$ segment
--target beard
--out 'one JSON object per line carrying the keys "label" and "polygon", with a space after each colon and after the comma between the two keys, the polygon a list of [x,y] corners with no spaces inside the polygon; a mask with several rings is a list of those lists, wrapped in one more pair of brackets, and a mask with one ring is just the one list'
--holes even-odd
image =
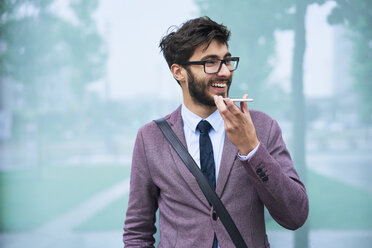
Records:
{"label": "beard", "polygon": [[212,85],[212,83],[216,81],[221,81],[219,82],[225,81],[227,85],[227,90],[226,94],[222,93],[218,94],[223,97],[227,97],[228,95],[229,89],[231,82],[231,78],[224,78],[218,77],[211,79],[206,83],[205,84],[205,80],[200,80],[195,78],[191,71],[187,70],[188,74],[188,88],[190,95],[195,103],[200,104],[198,105],[212,106],[216,106],[214,100],[213,96],[209,95],[207,91],[208,87]]}

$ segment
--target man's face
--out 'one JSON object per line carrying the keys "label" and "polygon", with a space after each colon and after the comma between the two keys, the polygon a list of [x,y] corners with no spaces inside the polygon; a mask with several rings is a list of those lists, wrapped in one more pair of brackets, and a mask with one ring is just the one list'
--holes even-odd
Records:
{"label": "man's face", "polygon": [[[188,90],[191,97],[194,103],[201,105],[211,106],[215,106],[214,99],[214,95],[220,95],[224,97],[228,97],[228,92],[231,84],[232,78],[233,73],[229,71],[225,64],[223,64],[219,72],[212,74],[205,74],[203,65],[192,65],[187,68],[188,76]],[[213,59],[223,59],[227,58],[231,56],[226,45],[215,40],[214,39],[206,50],[205,49],[206,45],[202,45],[196,49],[193,55],[188,61],[203,61]]]}

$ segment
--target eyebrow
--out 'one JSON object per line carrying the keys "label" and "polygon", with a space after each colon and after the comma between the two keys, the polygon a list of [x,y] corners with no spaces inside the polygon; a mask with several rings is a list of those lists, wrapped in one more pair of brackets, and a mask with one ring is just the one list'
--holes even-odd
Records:
{"label": "eyebrow", "polygon": [[[201,58],[202,61],[210,59],[219,59],[219,58],[218,56],[213,54],[214,55],[207,55]],[[231,57],[231,53],[229,52],[227,52],[224,56],[224,58],[229,57]]]}

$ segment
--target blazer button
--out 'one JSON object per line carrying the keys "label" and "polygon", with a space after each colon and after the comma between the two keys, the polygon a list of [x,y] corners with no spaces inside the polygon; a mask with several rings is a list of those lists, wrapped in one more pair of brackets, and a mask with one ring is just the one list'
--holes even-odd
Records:
{"label": "blazer button", "polygon": [[212,218],[215,222],[216,221],[218,217],[216,212],[214,210],[212,214]]}
{"label": "blazer button", "polygon": [[257,174],[262,178],[266,176],[265,172],[261,171],[261,172]]}
{"label": "blazer button", "polygon": [[262,179],[263,182],[267,182],[268,181],[268,177],[266,176],[265,175]]}
{"label": "blazer button", "polygon": [[262,168],[258,168],[256,171],[257,174],[260,174],[262,172]]}

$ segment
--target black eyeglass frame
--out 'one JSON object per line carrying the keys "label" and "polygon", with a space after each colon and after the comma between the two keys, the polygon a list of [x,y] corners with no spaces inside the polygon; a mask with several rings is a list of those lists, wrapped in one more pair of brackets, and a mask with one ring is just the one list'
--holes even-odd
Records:
{"label": "black eyeglass frame", "polygon": [[[231,71],[229,72],[235,71],[238,67],[239,61],[239,57],[228,57],[230,58],[222,59],[213,59],[202,61],[189,61],[182,64],[185,65],[203,65],[204,71],[207,74],[214,74],[218,73],[221,69],[222,68],[222,64],[225,64],[227,67],[227,62],[232,61],[236,61],[236,65],[234,69],[228,71]],[[212,73],[208,72],[206,72],[205,64],[209,62],[213,62],[214,61],[220,61],[220,63],[219,67],[217,71]]]}

